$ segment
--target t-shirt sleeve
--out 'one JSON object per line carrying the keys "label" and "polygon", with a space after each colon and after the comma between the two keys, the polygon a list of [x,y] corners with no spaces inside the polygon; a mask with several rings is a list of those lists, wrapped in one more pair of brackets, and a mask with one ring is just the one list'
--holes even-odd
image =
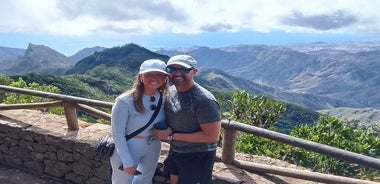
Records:
{"label": "t-shirt sleeve", "polygon": [[218,103],[214,100],[208,99],[202,99],[204,100],[199,100],[198,107],[196,111],[196,117],[198,118],[198,122],[201,124],[205,124],[214,122],[220,120],[220,115],[219,111],[220,107]]}

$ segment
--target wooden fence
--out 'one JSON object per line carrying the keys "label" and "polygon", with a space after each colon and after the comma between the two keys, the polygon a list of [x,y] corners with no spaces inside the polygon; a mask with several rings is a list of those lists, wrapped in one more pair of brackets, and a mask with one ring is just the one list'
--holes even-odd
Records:
{"label": "wooden fence", "polygon": [[[355,153],[329,146],[305,140],[265,129],[233,121],[226,120],[222,120],[223,136],[221,161],[246,170],[263,172],[285,176],[313,181],[328,183],[350,183],[354,184],[361,183],[375,183],[370,181],[332,175],[300,170],[278,167],[275,166],[241,161],[235,159],[235,145],[238,131],[247,133],[266,138],[311,151],[319,153],[374,169],[380,170],[380,159],[375,158]],[[0,104],[0,110],[21,109],[37,109],[55,107],[63,107],[67,121],[68,128],[73,131],[78,129],[77,110],[85,112],[94,116],[100,118],[110,121],[111,117],[110,114],[98,109],[111,109],[114,103],[66,95],[38,91],[12,87],[8,86],[0,85],[0,91],[16,93],[42,97],[57,100],[52,102],[21,104]]]}

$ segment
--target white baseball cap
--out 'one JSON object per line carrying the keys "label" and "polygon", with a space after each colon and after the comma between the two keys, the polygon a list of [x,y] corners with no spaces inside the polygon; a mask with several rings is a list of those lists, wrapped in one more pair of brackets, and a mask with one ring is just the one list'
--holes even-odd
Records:
{"label": "white baseball cap", "polygon": [[165,62],[158,59],[148,59],[150,60],[145,60],[141,65],[139,71],[140,75],[141,74],[149,72],[154,72],[152,71],[160,72],[166,74],[168,73],[165,70],[166,66]]}

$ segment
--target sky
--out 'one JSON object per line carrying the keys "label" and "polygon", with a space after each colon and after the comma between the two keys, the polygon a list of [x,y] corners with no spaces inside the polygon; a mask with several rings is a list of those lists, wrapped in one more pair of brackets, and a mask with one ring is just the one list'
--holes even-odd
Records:
{"label": "sky", "polygon": [[330,42],[380,41],[380,1],[374,0],[232,0],[92,0],[0,0],[0,46],[5,47],[26,49],[29,43],[47,46],[67,56],[71,56],[82,49],[98,46],[109,48],[134,43],[153,51],[162,48],[185,48],[197,46],[203,46],[214,48],[243,44],[266,45],[278,45],[299,43]]}

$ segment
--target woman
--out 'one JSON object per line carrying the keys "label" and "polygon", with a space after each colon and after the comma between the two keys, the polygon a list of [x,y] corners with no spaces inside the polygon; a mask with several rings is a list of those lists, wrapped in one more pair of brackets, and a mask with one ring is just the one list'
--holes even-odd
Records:
{"label": "woman", "polygon": [[167,91],[167,74],[165,70],[166,65],[163,61],[156,59],[151,59],[143,62],[140,67],[137,77],[131,90],[125,92],[116,98],[115,103],[112,109],[111,126],[116,148],[110,159],[112,170],[112,184],[147,184],[151,183],[156,169],[161,149],[161,142],[153,137],[150,131],[155,123],[162,122],[165,120],[164,110],[162,104],[158,114],[152,124],[137,135],[127,140],[125,136],[132,133],[147,124],[158,105],[161,93],[163,97]]}

